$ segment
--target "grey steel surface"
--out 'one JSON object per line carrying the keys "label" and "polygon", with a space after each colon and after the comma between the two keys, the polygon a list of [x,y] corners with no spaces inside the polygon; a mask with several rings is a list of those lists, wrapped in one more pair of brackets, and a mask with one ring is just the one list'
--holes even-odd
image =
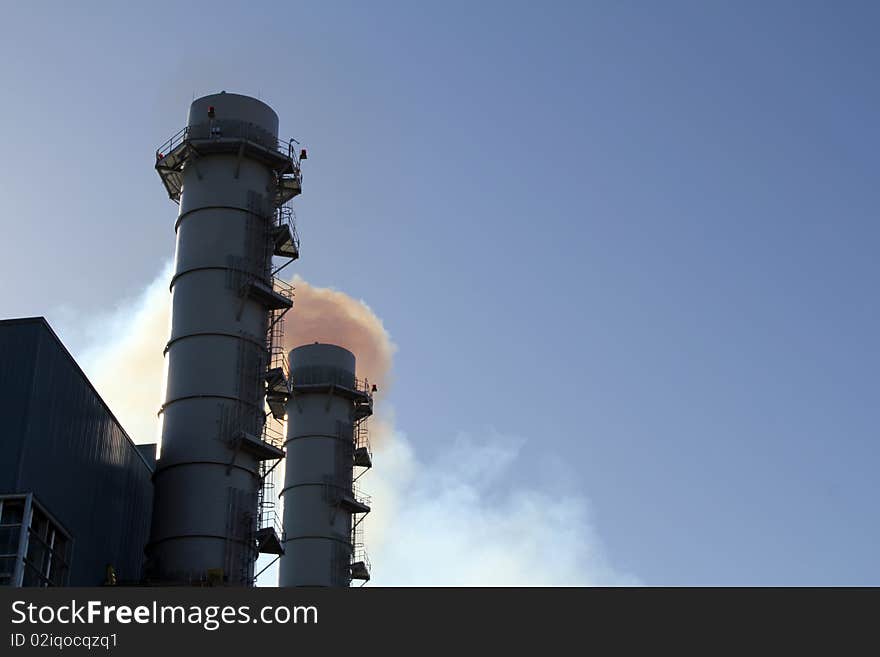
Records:
{"label": "grey steel surface", "polygon": [[[285,482],[281,495],[284,509],[285,554],[280,559],[279,586],[346,586],[350,584],[352,509],[344,502],[352,498],[354,402],[349,395],[334,394],[334,384],[355,387],[355,357],[351,352],[336,345],[316,343],[299,347],[289,352],[293,393],[288,401]],[[297,392],[297,383],[304,384],[303,392]]]}
{"label": "grey steel surface", "polygon": [[[174,274],[171,284],[172,302],[171,336],[165,353],[168,360],[167,395],[161,411],[163,423],[160,459],[156,466],[154,513],[148,556],[148,574],[155,582],[184,584],[216,579],[219,572],[227,585],[251,585],[256,551],[257,496],[260,483],[258,464],[263,455],[248,447],[262,434],[267,352],[268,304],[274,301],[254,294],[255,288],[271,288],[271,220],[277,201],[278,174],[270,162],[250,156],[243,147],[238,154],[224,150],[191,153],[183,167]],[[278,116],[264,103],[249,97],[223,93],[198,99],[191,104],[187,126],[220,139],[229,126],[248,125],[274,146],[277,142]]]}
{"label": "grey steel surface", "polygon": [[209,113],[210,108],[214,107],[213,123],[221,128],[228,123],[240,122],[248,124],[265,131],[268,144],[273,144],[278,135],[279,121],[277,113],[267,104],[258,99],[240,94],[223,92],[202,97],[193,101],[188,112],[187,126],[191,128],[209,124],[211,120]]}

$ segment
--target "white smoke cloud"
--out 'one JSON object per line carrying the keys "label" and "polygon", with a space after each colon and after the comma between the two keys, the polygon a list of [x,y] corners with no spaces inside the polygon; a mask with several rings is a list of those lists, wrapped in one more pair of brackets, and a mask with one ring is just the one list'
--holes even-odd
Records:
{"label": "white smoke cloud", "polygon": [[374,458],[377,475],[372,483],[374,511],[368,517],[368,543],[372,543],[373,584],[393,586],[547,586],[636,585],[638,579],[618,573],[608,563],[590,523],[586,500],[575,494],[558,494],[521,486],[516,477],[515,461],[525,441],[490,432],[480,436],[460,434],[428,463],[420,459],[412,444],[398,433]]}
{"label": "white smoke cloud", "polygon": [[[481,435],[464,433],[451,439],[428,464],[420,458],[416,446],[395,428],[393,412],[387,400],[395,344],[379,318],[366,304],[336,290],[315,287],[296,277],[295,307],[286,320],[285,346],[289,348],[316,340],[338,343],[356,352],[359,374],[381,384],[375,415],[371,420],[375,467],[361,480],[374,499],[366,527],[373,569],[373,585],[401,586],[420,585],[623,585],[639,583],[636,578],[618,573],[608,564],[591,524],[585,498],[518,484],[514,463],[525,441],[488,431]],[[170,295],[168,291],[169,267],[134,301],[91,323],[94,338],[77,357],[83,369],[135,442],[155,442],[159,431],[157,412],[162,399],[165,375],[163,349],[168,337]],[[270,567],[259,580],[260,586],[277,583],[277,567]],[[96,336],[113,336],[109,341]]]}
{"label": "white smoke cloud", "polygon": [[170,303],[169,282],[171,278],[171,263],[167,263],[157,278],[137,297],[100,316],[86,320],[79,332],[86,335],[87,346],[77,356],[77,361],[134,442],[139,443],[158,442],[160,421],[158,413],[164,397],[165,371],[163,351],[169,337],[170,317]]}

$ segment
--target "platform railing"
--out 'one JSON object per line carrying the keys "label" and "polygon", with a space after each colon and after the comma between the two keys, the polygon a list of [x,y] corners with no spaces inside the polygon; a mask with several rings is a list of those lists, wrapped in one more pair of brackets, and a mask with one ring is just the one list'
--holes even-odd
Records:
{"label": "platform railing", "polygon": [[284,204],[278,208],[277,215],[277,222],[278,226],[282,226],[286,225],[289,227],[294,244],[297,250],[299,250],[300,244],[299,237],[296,228],[296,215],[292,207],[288,204]]}
{"label": "platform railing", "polygon": [[359,502],[367,506],[371,506],[372,501],[371,496],[363,492],[363,491],[356,481],[355,483],[353,483],[351,488],[353,497]]}
{"label": "platform railing", "polygon": [[156,150],[156,158],[157,164],[183,144],[192,140],[205,140],[226,138],[237,139],[243,139],[265,148],[270,148],[292,161],[295,175],[299,175],[300,165],[299,142],[292,138],[285,141],[272,136],[266,131],[252,124],[239,121],[229,122],[213,122],[184,127],[165,142]]}
{"label": "platform railing", "polygon": [[368,578],[371,572],[371,565],[368,553],[365,545],[364,536],[364,525],[362,520],[353,525],[351,533],[351,559],[350,563],[353,565],[359,562],[363,562]]}
{"label": "platform railing", "polygon": [[[262,437],[263,441],[279,449],[283,448],[285,437],[279,421],[274,421],[267,418],[263,428]],[[273,426],[277,424],[279,426]]]}
{"label": "platform railing", "polygon": [[366,448],[367,452],[372,456],[371,446],[369,438],[369,433],[367,421],[367,418],[363,418],[354,424],[354,448]]}
{"label": "platform railing", "polygon": [[268,461],[261,463],[261,468],[262,486],[260,492],[259,528],[270,527],[274,529],[279,537],[283,539],[283,528],[278,509],[279,501],[275,493],[275,471]]}
{"label": "platform railing", "polygon": [[363,543],[354,543],[352,551],[352,563],[361,562],[365,564],[367,572],[371,572],[371,566],[367,550]]}

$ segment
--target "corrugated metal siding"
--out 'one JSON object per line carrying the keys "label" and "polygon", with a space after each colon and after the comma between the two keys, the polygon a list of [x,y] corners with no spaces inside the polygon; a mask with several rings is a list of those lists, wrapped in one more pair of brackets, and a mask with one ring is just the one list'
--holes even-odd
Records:
{"label": "corrugated metal siding", "polygon": [[[136,448],[97,395],[70,356],[46,325],[34,323],[38,337],[36,347],[31,353],[34,360],[32,395],[29,401],[19,476],[14,488],[20,491],[31,491],[72,535],[74,543],[70,575],[70,585],[96,585],[103,581],[107,564],[113,564],[120,580],[139,580],[141,572],[144,545],[148,539],[152,501],[151,471]],[[124,385],[124,368],[120,368],[120,385]]]}
{"label": "corrugated metal siding", "polygon": [[0,324],[0,492],[11,491],[15,488],[26,423],[28,403],[32,390],[36,348],[39,334],[33,322]]}

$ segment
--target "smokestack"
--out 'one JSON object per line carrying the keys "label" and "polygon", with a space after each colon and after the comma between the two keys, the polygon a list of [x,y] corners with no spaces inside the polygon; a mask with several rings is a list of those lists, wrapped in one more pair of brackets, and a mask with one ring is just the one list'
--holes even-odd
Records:
{"label": "smokestack", "polygon": [[291,389],[287,407],[287,431],[284,487],[281,494],[284,508],[284,553],[280,559],[279,586],[348,587],[353,579],[368,581],[370,568],[361,537],[363,519],[370,510],[370,500],[358,491],[354,469],[361,474],[372,465],[365,420],[372,414],[372,392],[368,382],[355,379],[355,356],[348,350],[335,345],[315,343],[294,348],[290,353]]}
{"label": "smokestack", "polygon": [[171,199],[179,203],[175,266],[171,283],[172,305],[171,334],[164,352],[167,359],[166,397],[160,412],[162,416],[161,454],[154,476],[154,505],[151,539],[147,547],[147,578],[162,584],[208,583],[244,586],[253,585],[256,551],[280,552],[280,541],[270,527],[261,527],[260,495],[265,473],[283,456],[281,440],[273,440],[264,409],[267,400],[274,416],[283,418],[287,387],[280,342],[280,321],[292,304],[290,286],[280,290],[272,269],[273,257],[298,258],[298,244],[287,202],[301,192],[300,163],[292,142],[278,143],[278,117],[270,106],[254,98],[225,92],[197,99],[191,105],[186,127],[156,152],[156,168]]}

